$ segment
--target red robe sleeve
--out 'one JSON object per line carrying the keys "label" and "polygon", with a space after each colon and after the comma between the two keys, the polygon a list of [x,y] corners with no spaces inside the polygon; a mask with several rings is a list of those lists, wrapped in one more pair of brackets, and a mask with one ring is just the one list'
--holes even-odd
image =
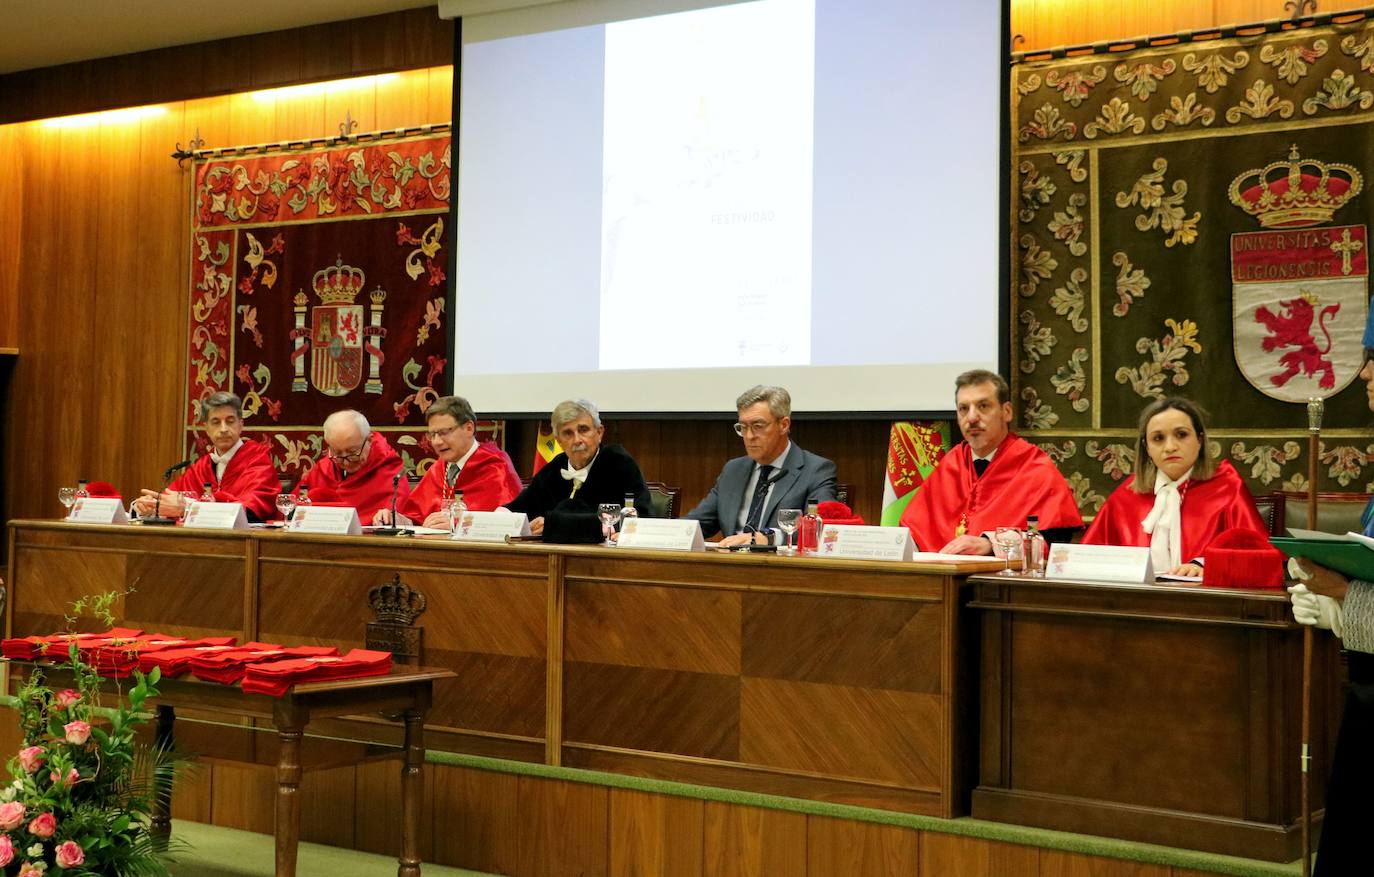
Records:
{"label": "red robe sleeve", "polygon": [[978,534],[1004,526],[1024,527],[1029,515],[1037,516],[1039,529],[1080,528],[1083,522],[1071,490],[1049,455],[1013,433],[1002,442],[982,478],[975,477],[971,450],[965,441],[947,453],[907,506],[900,522],[911,530],[918,548],[923,551],[938,551],[955,537],[956,529],[962,520],[967,534]]}
{"label": "red robe sleeve", "polygon": [[[1201,556],[1214,537],[1227,530],[1237,528],[1251,529],[1267,536],[1268,532],[1246,485],[1231,463],[1223,459],[1212,477],[1204,481],[1189,480],[1182,488],[1181,519],[1181,548],[1184,562]],[[1150,546],[1151,536],[1142,530],[1141,523],[1154,507],[1154,493],[1140,494],[1133,489],[1134,475],[1115,490],[1098,513],[1083,539],[1084,543],[1142,547]]]}
{"label": "red robe sleeve", "polygon": [[241,502],[248,513],[263,521],[274,520],[280,516],[275,506],[275,500],[282,487],[265,444],[246,440],[229,461],[222,480],[215,477],[215,466],[208,455],[202,456],[180,477],[169,486],[170,490],[194,492],[198,496],[202,493],[204,484],[210,483],[216,502]]}

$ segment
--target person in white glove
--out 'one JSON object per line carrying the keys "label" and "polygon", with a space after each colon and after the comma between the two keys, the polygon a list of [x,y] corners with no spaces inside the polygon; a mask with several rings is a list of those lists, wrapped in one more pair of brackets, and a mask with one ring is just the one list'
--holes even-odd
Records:
{"label": "person in white glove", "polygon": [[[1325,593],[1318,593],[1307,587],[1307,581],[1332,593],[1339,592],[1342,600],[1348,589],[1348,581],[1331,571],[1314,565],[1310,573],[1295,557],[1288,564],[1288,574],[1298,583],[1288,589],[1294,617],[1298,623],[1323,629],[1330,629],[1339,638],[1343,637],[1344,630],[1342,608],[1337,599]],[[1321,582],[1315,581],[1318,571],[1324,575]]]}

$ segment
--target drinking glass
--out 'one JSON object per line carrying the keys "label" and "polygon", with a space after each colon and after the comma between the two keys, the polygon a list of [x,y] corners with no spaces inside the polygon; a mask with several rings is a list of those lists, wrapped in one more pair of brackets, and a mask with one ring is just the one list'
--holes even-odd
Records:
{"label": "drinking glass", "polygon": [[194,491],[177,491],[182,503],[181,517],[184,519],[186,515],[189,511],[192,504],[199,501],[199,494]]}
{"label": "drinking glass", "polygon": [[620,517],[622,506],[616,503],[603,503],[598,506],[606,547],[614,547],[616,543],[612,536],[614,528]]}
{"label": "drinking glass", "polygon": [[289,526],[289,521],[297,506],[295,494],[291,493],[282,493],[277,495],[276,502],[276,507],[280,511],[287,526]]}
{"label": "drinking glass", "polygon": [[67,510],[67,517],[70,517],[71,509],[75,502],[76,489],[72,487],[61,487],[58,492],[58,496],[60,501]]}
{"label": "drinking glass", "polygon": [[441,510],[447,522],[449,531],[454,530],[456,525],[454,512],[457,502],[456,496],[445,498],[441,500]]}
{"label": "drinking glass", "polygon": [[786,534],[786,543],[781,552],[787,554],[795,554],[795,549],[792,544],[792,538],[798,527],[802,511],[801,509],[792,508],[790,509],[780,509],[777,514],[778,527]]}
{"label": "drinking glass", "polygon": [[1004,561],[1007,566],[997,574],[1008,576],[1013,576],[1019,574],[1011,569],[1011,561],[1016,548],[1022,541],[1022,535],[1018,529],[1009,527],[998,527],[994,534],[994,541],[996,545],[1002,548]]}

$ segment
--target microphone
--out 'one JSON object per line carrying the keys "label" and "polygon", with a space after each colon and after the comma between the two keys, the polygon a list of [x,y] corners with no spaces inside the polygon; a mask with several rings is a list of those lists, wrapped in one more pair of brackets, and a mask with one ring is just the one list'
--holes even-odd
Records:
{"label": "microphone", "polygon": [[163,474],[163,485],[155,501],[155,512],[153,517],[140,519],[141,523],[145,525],[172,526],[176,524],[176,519],[162,516],[160,509],[160,494],[165,491],[176,473],[185,469],[192,465],[193,460],[187,459],[168,467]]}
{"label": "microphone", "polygon": [[387,527],[378,527],[373,530],[374,535],[398,535],[409,534],[409,530],[398,525],[396,508],[400,481],[404,476],[404,470],[400,469],[393,477],[393,487],[390,504],[391,516],[391,525]]}

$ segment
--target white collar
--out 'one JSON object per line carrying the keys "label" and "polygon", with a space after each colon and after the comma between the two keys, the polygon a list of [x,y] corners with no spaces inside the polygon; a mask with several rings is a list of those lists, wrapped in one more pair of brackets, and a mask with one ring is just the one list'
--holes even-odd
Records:
{"label": "white collar", "polygon": [[566,480],[571,480],[580,484],[584,482],[588,476],[590,469],[599,456],[600,450],[599,446],[597,452],[584,468],[578,469],[573,469],[570,459],[567,466],[561,470],[562,477]]}
{"label": "white collar", "polygon": [[789,439],[782,452],[774,459],[770,463],[766,464],[771,466],[776,470],[781,469],[791,449],[792,445]]}
{"label": "white collar", "polygon": [[244,440],[241,437],[231,448],[222,455],[217,454],[212,446],[209,455],[212,462],[218,466],[226,464],[244,444]]}
{"label": "white collar", "polygon": [[458,466],[460,470],[465,466],[478,447],[478,441],[474,439],[468,451],[457,460],[447,465],[454,465]]}

